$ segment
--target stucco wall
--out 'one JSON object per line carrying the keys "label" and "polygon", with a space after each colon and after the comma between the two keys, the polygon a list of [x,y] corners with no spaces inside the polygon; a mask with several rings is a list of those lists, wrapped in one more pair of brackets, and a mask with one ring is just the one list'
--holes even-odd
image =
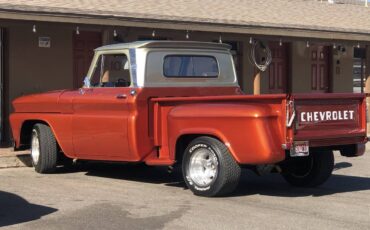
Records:
{"label": "stucco wall", "polygon": [[[5,104],[7,107],[4,112],[4,119],[5,123],[4,130],[4,140],[10,140],[9,113],[13,111],[11,101],[17,97],[27,94],[59,89],[72,88],[73,84],[72,35],[73,29],[69,27],[57,26],[50,24],[38,24],[36,28],[37,32],[33,34],[32,30],[33,24],[25,23],[9,23],[5,22],[1,25],[6,29],[6,51],[5,56],[7,85],[5,85],[7,94]],[[51,41],[51,48],[38,48],[38,37],[50,37]]]}
{"label": "stucco wall", "polygon": [[[329,58],[331,70],[329,72],[329,81],[331,92],[336,93],[344,93],[353,92],[353,47],[346,46],[346,52],[329,51],[334,56]],[[305,42],[293,42],[292,45],[291,54],[292,88],[292,93],[311,93],[311,81],[310,54],[312,47],[307,48]]]}
{"label": "stucco wall", "polygon": [[310,58],[310,48],[306,48],[306,43],[301,41],[297,41],[292,43],[291,48],[291,59],[290,63],[291,69],[291,75],[292,93],[311,93],[311,81]]}
{"label": "stucco wall", "polygon": [[243,42],[243,72],[242,70],[243,78],[242,84],[241,86],[243,90],[246,94],[253,94],[253,89],[254,71],[254,67],[251,63],[249,59],[249,55],[251,50],[251,46],[249,43],[249,39],[245,38],[245,39]]}
{"label": "stucco wall", "polygon": [[[21,95],[59,89],[72,88],[73,84],[72,35],[72,30],[67,28],[50,25],[38,25],[36,34],[32,32],[32,25],[13,25],[8,29],[9,61],[8,71],[9,75],[9,96],[11,100]],[[51,48],[39,48],[38,43],[39,37],[50,37],[51,43]]]}
{"label": "stucco wall", "polygon": [[332,91],[338,93],[348,93],[353,92],[353,48],[349,46],[348,46],[344,48],[347,51],[343,52],[333,51],[332,68],[333,79],[332,80]]}
{"label": "stucco wall", "polygon": [[[29,22],[2,22],[2,26],[7,29],[7,73],[9,81],[8,89],[9,101],[21,95],[58,89],[73,88],[73,50],[72,37],[76,27],[66,24],[37,23],[37,33],[32,33],[32,27],[33,23]],[[234,34],[225,34],[202,32],[197,31],[193,32],[189,31],[189,40],[202,41],[218,41],[220,34],[223,41],[235,41],[240,42],[242,50],[242,54],[240,58],[243,73],[238,76],[240,84],[245,93],[249,94],[253,94],[253,86],[254,78],[257,72],[256,69],[249,59],[251,47],[249,43],[249,36]],[[291,41],[290,58],[290,70],[292,90],[293,93],[311,93],[310,48],[306,48],[306,41]],[[334,56],[332,62],[332,71],[333,77],[332,86],[333,92],[352,92],[352,62],[353,51],[352,47],[347,48],[346,53],[339,56]],[[136,41],[138,37],[145,37],[150,39],[153,30],[140,28],[125,28],[116,30],[124,42]],[[156,30],[156,37],[167,38],[171,40],[185,40],[186,31],[160,30]],[[80,30],[95,30],[104,31],[103,36],[104,43],[109,43],[113,41],[113,28],[108,29],[97,26],[82,26]],[[268,93],[268,77],[267,72],[263,72],[260,79],[261,83],[261,94]],[[51,41],[51,48],[38,48],[38,37],[50,37]],[[8,102],[9,108],[11,112],[11,106]],[[335,62],[339,58],[340,63]]]}

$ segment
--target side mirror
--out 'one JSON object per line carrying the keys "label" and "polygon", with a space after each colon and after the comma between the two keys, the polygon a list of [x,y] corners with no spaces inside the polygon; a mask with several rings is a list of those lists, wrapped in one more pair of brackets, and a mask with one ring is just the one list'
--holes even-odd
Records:
{"label": "side mirror", "polygon": [[91,84],[90,79],[87,75],[84,79],[83,83],[83,87],[86,88],[91,88]]}

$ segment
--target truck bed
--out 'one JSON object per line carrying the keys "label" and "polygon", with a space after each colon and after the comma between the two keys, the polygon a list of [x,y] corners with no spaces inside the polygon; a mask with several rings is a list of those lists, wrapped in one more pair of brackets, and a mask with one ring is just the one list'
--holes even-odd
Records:
{"label": "truck bed", "polygon": [[297,94],[290,95],[282,94],[274,95],[258,95],[213,96],[191,97],[167,97],[150,99],[153,106],[153,117],[151,133],[155,145],[160,149],[159,158],[175,160],[176,142],[181,136],[196,133],[202,133],[206,135],[214,136],[227,144],[235,159],[242,164],[256,164],[275,163],[285,159],[287,150],[289,150],[295,141],[308,141],[310,147],[347,145],[366,142],[365,94],[319,94],[315,95]]}

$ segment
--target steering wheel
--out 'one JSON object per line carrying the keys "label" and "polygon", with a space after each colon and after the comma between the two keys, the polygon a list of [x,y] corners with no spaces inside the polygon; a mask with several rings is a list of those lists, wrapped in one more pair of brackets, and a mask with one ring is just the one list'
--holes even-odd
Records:
{"label": "steering wheel", "polygon": [[130,82],[124,79],[120,78],[121,79],[118,79],[115,85],[117,87],[128,87],[130,84]]}

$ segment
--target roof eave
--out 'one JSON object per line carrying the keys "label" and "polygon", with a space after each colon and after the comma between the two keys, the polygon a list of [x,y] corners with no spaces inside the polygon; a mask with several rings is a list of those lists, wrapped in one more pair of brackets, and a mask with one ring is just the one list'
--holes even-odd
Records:
{"label": "roof eave", "polygon": [[0,10],[0,19],[33,21],[81,24],[108,26],[138,27],[149,28],[183,30],[187,30],[222,33],[232,33],[254,35],[261,35],[285,37],[310,38],[319,39],[353,41],[363,41],[370,42],[370,34],[368,33],[353,32],[349,31],[335,31],[308,29],[259,26],[238,25],[224,24],[209,23],[193,22],[189,22],[162,20],[144,19],[138,19],[118,17],[95,16],[89,15],[65,14],[60,14],[40,12],[36,12],[4,11]]}

